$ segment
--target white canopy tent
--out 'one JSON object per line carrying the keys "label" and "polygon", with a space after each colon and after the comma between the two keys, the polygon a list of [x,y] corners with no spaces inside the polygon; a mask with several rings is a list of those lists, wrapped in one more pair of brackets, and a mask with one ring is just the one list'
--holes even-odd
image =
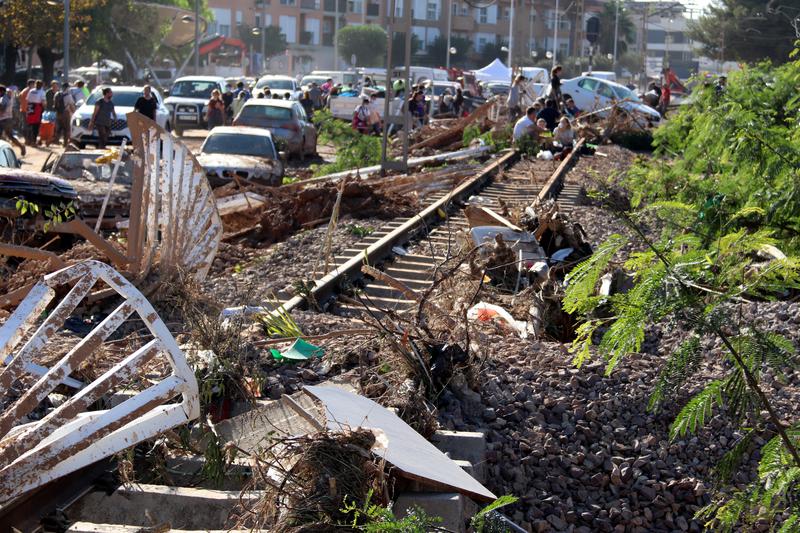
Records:
{"label": "white canopy tent", "polygon": [[488,65],[478,70],[474,71],[475,76],[478,80],[487,82],[492,81],[498,81],[507,83],[511,83],[511,69],[506,66],[500,59],[496,59]]}

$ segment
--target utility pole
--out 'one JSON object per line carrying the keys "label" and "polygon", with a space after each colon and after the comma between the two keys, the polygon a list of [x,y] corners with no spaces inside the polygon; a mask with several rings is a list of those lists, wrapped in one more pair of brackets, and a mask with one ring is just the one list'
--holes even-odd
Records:
{"label": "utility pole", "polygon": [[647,45],[648,41],[647,22],[649,11],[649,6],[645,3],[642,19],[642,48],[643,60],[642,83],[642,90],[643,92],[647,90]]}
{"label": "utility pole", "polygon": [[530,10],[529,15],[529,56],[531,56],[533,51],[535,47],[534,30],[534,19],[535,13],[534,0],[531,0]]}
{"label": "utility pole", "polygon": [[615,73],[617,72],[618,50],[618,37],[619,15],[619,4],[620,0],[615,0],[615,20],[614,31],[613,54],[613,69]]}
{"label": "utility pole", "polygon": [[340,21],[339,18],[339,0],[335,0],[335,13],[334,36],[334,70],[338,70],[339,60],[339,48],[338,37]]}
{"label": "utility pole", "polygon": [[452,0],[448,0],[447,4],[448,6],[447,13],[448,11],[447,20],[447,39],[446,62],[446,67],[449,73],[450,65],[451,34],[452,28]]}
{"label": "utility pole", "polygon": [[513,57],[514,29],[515,7],[515,0],[511,0],[510,14],[509,19],[509,41],[508,50],[509,48],[508,56],[509,68],[511,72],[511,77],[513,82],[514,73],[513,66]]}
{"label": "utility pole", "polygon": [[555,17],[553,45],[552,58],[552,66],[554,69],[557,64],[557,51],[558,47],[557,42],[558,35],[559,15],[559,0],[556,0],[555,11]]}
{"label": "utility pole", "polygon": [[[392,117],[390,116],[391,110],[390,105],[391,101],[396,95],[393,94],[392,72],[392,61],[394,34],[394,25],[396,0],[390,0],[389,5],[390,12],[386,18],[388,25],[387,31],[386,84],[384,103],[381,155],[381,175],[385,176],[389,166],[387,163],[387,149],[390,121]],[[404,98],[406,98],[407,90],[404,94]]]}
{"label": "utility pole", "polygon": [[70,0],[64,0],[64,32],[63,39],[64,43],[63,48],[63,82],[69,82],[70,57],[69,55],[70,41]]}
{"label": "utility pole", "polygon": [[267,12],[266,5],[266,1],[262,0],[262,7],[261,26],[260,30],[261,32],[261,68],[262,72],[266,70],[266,28],[267,30],[266,17]]}
{"label": "utility pole", "polygon": [[194,27],[194,70],[195,70],[194,74],[196,75],[200,74],[199,40],[200,36],[199,25],[200,4],[200,0],[195,0]]}

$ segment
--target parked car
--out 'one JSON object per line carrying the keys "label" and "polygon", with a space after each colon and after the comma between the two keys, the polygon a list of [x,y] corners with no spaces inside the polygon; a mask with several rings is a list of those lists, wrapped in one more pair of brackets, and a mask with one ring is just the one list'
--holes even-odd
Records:
{"label": "parked car", "polygon": [[300,86],[302,90],[309,90],[311,83],[316,83],[318,87],[325,83],[329,77],[324,76],[312,75],[311,74],[305,76],[301,79]]}
{"label": "parked car", "polygon": [[582,72],[581,76],[598,78],[606,81],[615,82],[617,81],[616,73],[612,71],[594,71],[588,72]]}
{"label": "parked car", "polygon": [[302,157],[316,154],[317,142],[317,133],[315,127],[309,120],[303,108],[298,102],[274,99],[251,99],[246,102],[232,123],[236,126],[249,126],[269,129],[279,146],[283,144],[288,154]]}
{"label": "parked car", "polygon": [[[109,144],[120,144],[123,138],[131,141],[131,134],[127,124],[126,115],[134,110],[135,101],[143,94],[143,87],[129,86],[113,86],[113,100],[117,119],[112,121]],[[90,130],[89,126],[94,110],[95,103],[102,98],[102,87],[98,87],[91,93],[89,97],[74,113],[71,120],[71,138],[79,148],[83,149],[88,144],[95,144],[99,141],[95,130]],[[158,90],[153,89],[152,93],[159,103],[156,112],[156,121],[159,125],[167,130],[171,130],[171,122],[170,113],[164,105],[162,97]]]}
{"label": "parked car", "polygon": [[17,158],[10,144],[4,141],[0,141],[0,167],[5,168],[18,168],[21,166],[21,162]]}
{"label": "parked car", "polygon": [[270,91],[274,94],[276,93],[282,96],[286,93],[290,94],[292,100],[299,100],[302,94],[298,82],[292,77],[280,75],[266,75],[259,79],[255,86],[256,92],[269,86]]}
{"label": "parked car", "polygon": [[572,98],[578,108],[585,112],[598,111],[601,116],[610,113],[612,106],[616,103],[623,108],[652,122],[658,122],[660,118],[659,112],[644,104],[636,94],[625,86],[612,82],[588,76],[580,76],[562,82],[561,87],[562,94],[564,99]]}
{"label": "parked car", "polygon": [[222,126],[212,129],[203,144],[197,159],[206,172],[210,183],[214,187],[224,185],[237,176],[271,186],[281,186],[284,174],[284,167],[270,131],[266,129],[237,126]]}
{"label": "parked car", "polygon": [[170,89],[169,94],[164,103],[170,113],[171,123],[177,136],[181,136],[186,129],[205,129],[207,125],[205,114],[205,106],[211,96],[212,90],[217,89],[224,93],[225,78],[218,76],[187,76],[177,79]]}
{"label": "parked car", "polygon": [[[37,172],[21,170],[17,168],[0,168],[0,217],[7,218],[13,220],[21,215],[16,206],[18,200],[22,199],[40,206],[39,215],[43,214],[44,209],[49,209],[51,205],[71,204],[77,208],[78,194],[74,187],[66,181],[49,174]],[[35,214],[29,211],[26,216],[30,218],[35,218]]]}

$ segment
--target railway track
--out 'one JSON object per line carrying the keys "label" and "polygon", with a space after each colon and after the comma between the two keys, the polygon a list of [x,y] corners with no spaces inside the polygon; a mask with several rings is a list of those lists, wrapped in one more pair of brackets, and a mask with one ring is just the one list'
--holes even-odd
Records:
{"label": "railway track", "polygon": [[[462,208],[471,202],[498,210],[505,206],[528,205],[538,198],[558,197],[562,209],[569,210],[575,206],[581,190],[564,179],[581,152],[579,146],[561,163],[521,160],[516,152],[511,151],[491,161],[477,174],[468,178],[451,191],[431,197],[416,216],[391,221],[353,247],[334,257],[335,269],[317,281],[312,295],[317,302],[326,303],[326,309],[338,315],[359,318],[366,313],[381,314],[391,311],[401,313],[415,306],[415,302],[397,288],[374,278],[364,278],[361,272],[362,264],[379,265],[385,273],[415,292],[422,293],[432,285],[436,265],[446,258],[454,246],[454,232],[470,228]],[[108,476],[103,476],[104,468],[96,468],[81,479],[73,476],[56,481],[9,507],[0,509],[0,533],[18,531],[120,532],[145,531],[143,525],[157,526],[159,522],[170,521],[151,516],[144,522],[126,525],[123,520],[103,521],[102,516],[116,516],[111,510],[123,512],[126,505],[131,505],[135,515],[136,506],[157,505],[160,498],[163,508],[185,505],[185,509],[230,509],[238,500],[240,487],[230,487],[226,490],[187,489],[154,485],[141,490],[117,489],[111,497],[97,491],[97,479],[103,477],[102,487],[108,490]],[[368,309],[347,297],[342,290],[359,279]],[[288,311],[305,306],[306,299],[302,297],[287,297],[282,306]],[[202,458],[198,464],[178,466],[197,473],[202,465]],[[80,522],[66,529],[75,519]],[[203,526],[202,530],[216,529]]]}

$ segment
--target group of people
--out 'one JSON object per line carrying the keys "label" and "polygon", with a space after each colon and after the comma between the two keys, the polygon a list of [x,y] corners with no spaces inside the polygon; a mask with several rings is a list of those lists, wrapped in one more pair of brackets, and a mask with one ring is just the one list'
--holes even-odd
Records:
{"label": "group of people", "polygon": [[[11,87],[0,86],[0,138],[7,137],[20,151],[21,155],[26,155],[26,146],[35,146],[44,143],[49,144],[53,141],[62,141],[65,147],[70,139],[70,118],[79,104],[88,97],[89,92],[83,81],[78,81],[73,88],[68,82],[60,83],[52,81],[49,88],[45,91],[43,81],[30,79],[22,90],[17,92]],[[43,123],[53,123],[52,135],[45,135],[41,128]],[[21,132],[25,145],[18,139],[14,132]]]}

